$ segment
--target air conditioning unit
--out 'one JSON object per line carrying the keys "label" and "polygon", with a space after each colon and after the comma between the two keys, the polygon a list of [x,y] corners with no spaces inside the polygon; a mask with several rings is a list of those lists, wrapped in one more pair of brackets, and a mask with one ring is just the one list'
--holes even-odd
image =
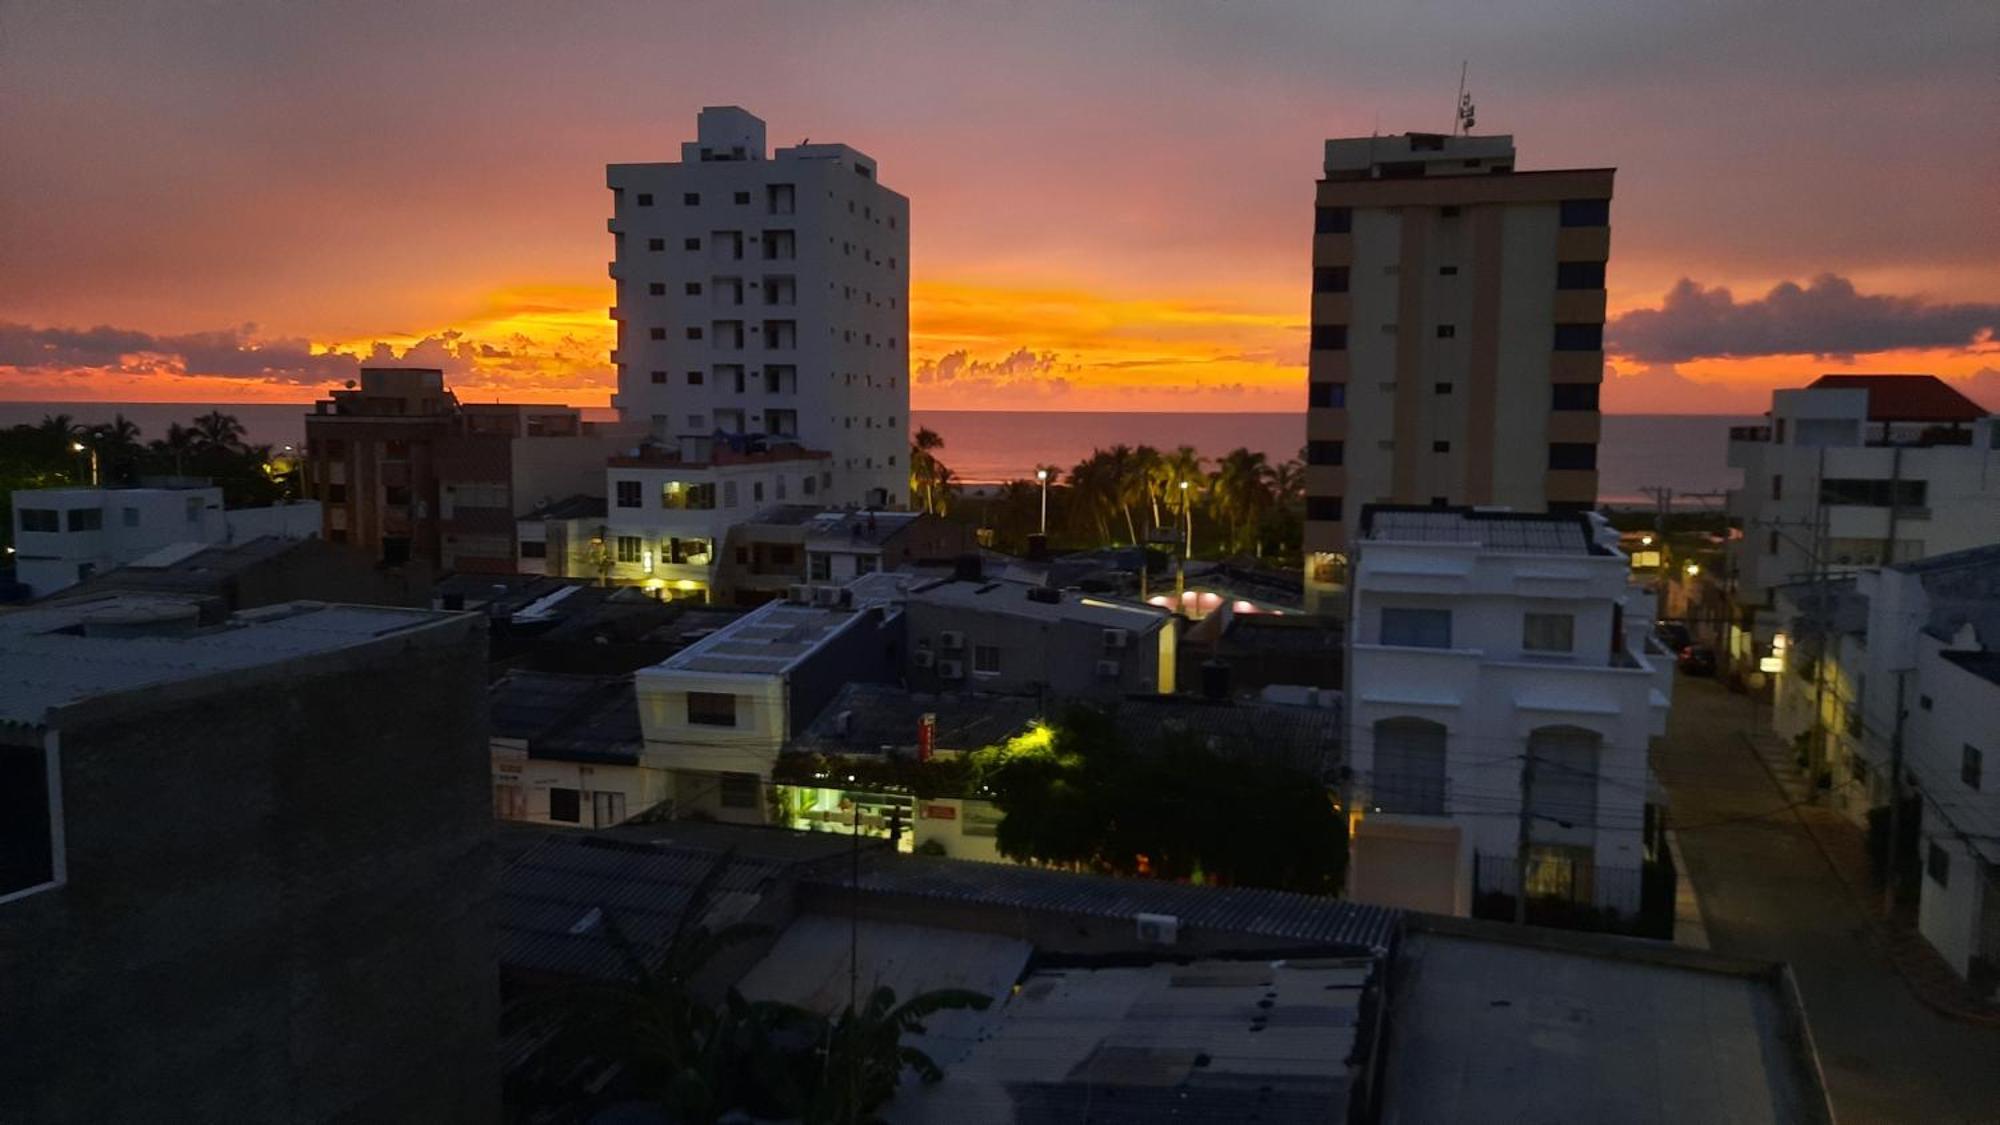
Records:
{"label": "air conditioning unit", "polygon": [[1130,635],[1128,631],[1123,629],[1112,628],[1103,630],[1103,647],[1108,650],[1121,650],[1127,647]]}
{"label": "air conditioning unit", "polygon": [[842,590],[838,587],[832,586],[820,586],[813,589],[813,599],[816,606],[827,608],[836,608],[840,606]]}
{"label": "air conditioning unit", "polygon": [[1177,916],[1160,914],[1140,913],[1135,916],[1137,939],[1142,942],[1161,945],[1171,945],[1177,942],[1179,920]]}
{"label": "air conditioning unit", "polygon": [[964,665],[962,660],[942,660],[937,663],[938,673],[941,679],[952,680],[962,679],[964,675]]}
{"label": "air conditioning unit", "polygon": [[792,584],[787,587],[787,599],[791,604],[800,605],[811,605],[813,586],[802,584]]}
{"label": "air conditioning unit", "polygon": [[935,653],[928,649],[918,649],[913,654],[914,665],[920,669],[928,669],[934,667],[936,660]]}
{"label": "air conditioning unit", "polygon": [[946,651],[958,651],[963,649],[965,645],[965,636],[962,631],[950,630],[944,630],[939,633],[939,647]]}
{"label": "air conditioning unit", "polygon": [[1096,664],[1096,671],[1099,678],[1116,679],[1122,674],[1122,664],[1116,660],[1098,660]]}

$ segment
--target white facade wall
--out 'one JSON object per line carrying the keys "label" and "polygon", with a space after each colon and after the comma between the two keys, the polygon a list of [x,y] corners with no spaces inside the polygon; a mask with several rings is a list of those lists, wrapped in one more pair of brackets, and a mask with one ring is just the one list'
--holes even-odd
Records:
{"label": "white facade wall", "polygon": [[[1597,882],[1598,904],[1629,911],[1637,907],[1638,871],[1644,861],[1643,827],[1649,738],[1664,731],[1671,671],[1654,666],[1664,654],[1639,651],[1613,661],[1614,608],[1626,597],[1626,557],[1502,553],[1467,544],[1396,544],[1371,541],[1360,544],[1353,588],[1348,706],[1350,763],[1357,780],[1357,886],[1383,886],[1360,868],[1372,853],[1364,837],[1447,840],[1456,829],[1457,870],[1446,895],[1412,900],[1408,905],[1470,913],[1474,853],[1496,866],[1516,854],[1526,745],[1533,732],[1547,728],[1581,729],[1599,737],[1594,809],[1570,827],[1537,819],[1531,831],[1534,843],[1588,848],[1597,869],[1632,872]],[[1376,723],[1396,719],[1424,719],[1446,728],[1445,810],[1442,816],[1373,811]],[[1438,608],[1451,611],[1451,648],[1423,648],[1381,643],[1383,608]],[[1521,650],[1527,613],[1566,614],[1573,618],[1573,653],[1567,657]],[[1505,891],[1489,874],[1482,889]]]}
{"label": "white facade wall", "polygon": [[[759,512],[779,504],[824,503],[832,484],[840,478],[822,457],[734,464],[665,464],[642,467],[614,465],[607,470],[606,548],[614,561],[610,576],[614,582],[646,584],[685,596],[710,591],[714,586],[729,528],[753,520]],[[661,501],[676,485],[683,492],[704,485],[713,489],[713,508],[670,508]],[[673,562],[676,539],[685,556],[691,541],[705,543],[707,551]]]}
{"label": "white facade wall", "polygon": [[[81,488],[22,490],[12,493],[16,574],[37,598],[64,589],[91,575],[123,565],[161,548],[180,543],[220,544],[229,538],[229,526],[223,510],[221,488],[209,487],[192,489],[115,489]],[[33,530],[42,526],[52,511],[56,530]],[[316,504],[311,532],[317,533]]]}
{"label": "white facade wall", "polygon": [[[681,162],[609,165],[615,251],[618,392],[614,401],[627,421],[647,424],[661,437],[723,431],[780,434],[833,454],[837,504],[867,504],[876,489],[889,507],[907,500],[909,220],[908,199],[880,185],[872,158],[840,144],[799,145],[765,155],[763,122],[735,108],[702,110],[699,141],[684,146]],[[701,159],[704,146],[723,159]]]}
{"label": "white facade wall", "polygon": [[[1881,426],[1867,422],[1868,392],[1859,388],[1775,391],[1769,435],[1785,440],[1732,440],[1728,464],[1743,471],[1742,486],[1729,494],[1729,514],[1743,521],[1744,536],[1731,547],[1740,605],[1767,605],[1773,588],[1813,577],[1815,552],[1834,575],[2000,542],[2000,429],[1990,417],[1972,426],[1972,444],[1892,447],[1864,445]],[[1821,480],[1922,481],[1925,499],[1922,506],[1898,510],[1885,506],[1820,504]],[[1768,643],[1769,625],[1759,628],[1757,639]]]}
{"label": "white facade wall", "polygon": [[[559,826],[608,828],[646,811],[672,795],[667,771],[646,767],[530,758],[522,739],[493,738],[492,743],[496,818]],[[559,820],[551,816],[551,790],[570,789],[578,793],[578,820]]]}
{"label": "white facade wall", "polygon": [[[1905,740],[1905,758],[1909,783],[1924,795],[1919,845],[1924,871],[1920,881],[1919,930],[1962,978],[1970,974],[1973,957],[2000,953],[2000,881],[2000,761],[2000,686],[1941,657],[1944,645],[1926,635],[1921,641]],[[1980,762],[1976,788],[1965,774],[1966,748],[1974,750]],[[1941,870],[1930,861],[1933,846],[1945,857]]]}

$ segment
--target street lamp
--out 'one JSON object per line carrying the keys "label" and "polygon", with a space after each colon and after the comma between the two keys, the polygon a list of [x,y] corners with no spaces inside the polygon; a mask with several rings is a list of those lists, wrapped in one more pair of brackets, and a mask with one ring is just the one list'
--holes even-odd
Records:
{"label": "street lamp", "polygon": [[79,441],[72,441],[72,451],[78,453],[88,453],[89,457],[91,476],[91,483],[94,488],[99,485],[99,465],[98,454],[94,447],[90,447]]}
{"label": "street lamp", "polygon": [[1192,530],[1190,482],[1184,479],[1179,482],[1186,527],[1184,539],[1184,558],[1191,559],[1191,550]]}
{"label": "street lamp", "polygon": [[1037,468],[1036,475],[1041,487],[1040,534],[1046,537],[1049,471],[1045,468]]}
{"label": "street lamp", "polygon": [[1688,562],[1684,569],[1687,577],[1692,578],[1698,576],[1701,570],[1700,564],[1693,562]]}

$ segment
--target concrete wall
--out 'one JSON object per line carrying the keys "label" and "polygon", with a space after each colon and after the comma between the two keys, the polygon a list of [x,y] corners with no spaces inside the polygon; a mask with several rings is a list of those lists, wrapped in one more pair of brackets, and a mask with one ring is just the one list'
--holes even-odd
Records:
{"label": "concrete wall", "polygon": [[[953,604],[935,604],[914,597],[904,609],[909,631],[906,680],[914,691],[967,690],[1007,694],[1095,697],[1172,691],[1172,681],[1162,682],[1162,653],[1165,646],[1167,676],[1172,677],[1173,637],[1162,640],[1162,633],[1175,627],[1169,619],[1134,614],[1123,648],[1106,648],[1104,625],[1093,622],[1054,620],[1002,612],[977,612]],[[983,644],[1001,649],[998,673],[976,672],[975,649]],[[948,631],[964,634],[963,649],[946,649],[943,634]],[[1099,661],[1117,660],[1120,672],[1114,677],[1099,674]],[[963,676],[946,679],[943,665],[950,660],[963,664]],[[915,653],[931,652],[930,668],[919,666]]]}
{"label": "concrete wall", "polygon": [[[2000,687],[1941,658],[1937,642],[1925,636],[1919,660],[1906,740],[1906,761],[1910,780],[1931,798],[1924,802],[1920,848],[1940,847],[1950,859],[1945,883],[1939,884],[1927,870],[1920,881],[1919,930],[1961,977],[1968,975],[1972,957],[2000,952],[2000,934],[1983,931],[2000,923],[2000,909],[1986,900],[2000,893],[2000,880],[1968,844],[1963,834],[1988,835],[2000,827],[2000,729],[1993,718],[2000,713]],[[1965,746],[1982,751],[1980,788],[1969,787],[1961,774]],[[2000,854],[2000,843],[1984,840],[1987,855]],[[1951,812],[1948,820],[1936,806],[1941,804]]]}
{"label": "concrete wall", "polygon": [[57,718],[68,862],[68,885],[0,907],[0,1121],[97,1123],[110,1121],[491,1122],[498,1114],[493,862],[484,701],[485,632],[476,618],[463,618],[334,656],[84,704]]}

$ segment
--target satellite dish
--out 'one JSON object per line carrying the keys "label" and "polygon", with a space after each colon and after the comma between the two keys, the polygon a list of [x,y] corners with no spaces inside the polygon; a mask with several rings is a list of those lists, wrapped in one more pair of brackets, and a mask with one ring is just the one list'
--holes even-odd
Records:
{"label": "satellite dish", "polygon": [[349,379],[345,381],[344,386],[347,389],[353,389],[358,385],[354,379]]}

